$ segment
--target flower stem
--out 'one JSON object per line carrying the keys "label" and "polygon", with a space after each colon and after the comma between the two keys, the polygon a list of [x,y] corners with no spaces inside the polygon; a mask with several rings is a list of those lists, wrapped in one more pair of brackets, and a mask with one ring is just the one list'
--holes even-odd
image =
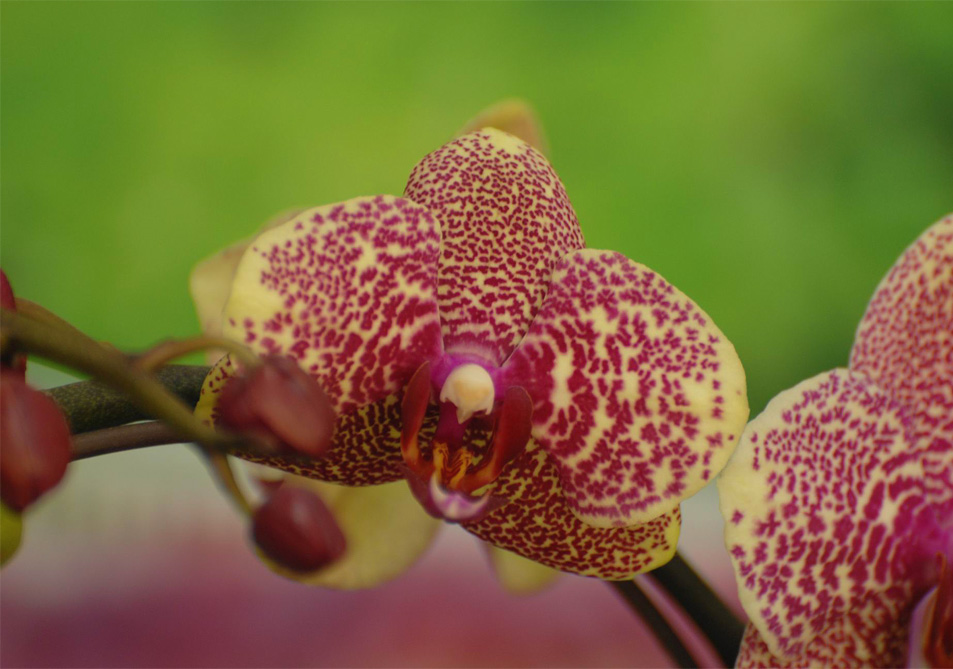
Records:
{"label": "flower stem", "polygon": [[663,647],[678,667],[685,668],[696,667],[697,663],[688,649],[663,615],[658,610],[650,599],[635,581],[614,581],[610,583],[636,613],[643,622],[650,628],[656,639]]}
{"label": "flower stem", "polygon": [[72,461],[129,450],[160,445],[181,443],[188,440],[182,438],[180,433],[161,421],[148,421],[95,430],[74,435],[72,439]]}
{"label": "flower stem", "polygon": [[33,354],[92,375],[128,396],[131,402],[148,416],[161,419],[190,439],[216,449],[234,448],[239,440],[217,432],[194,418],[191,409],[165,390],[162,384],[147,373],[130,365],[125,355],[116,350],[103,346],[78,331],[69,332],[66,328],[18,314],[3,308],[0,312],[0,323],[7,345],[15,349]]}
{"label": "flower stem", "polygon": [[239,363],[248,367],[252,367],[259,364],[259,358],[247,347],[222,337],[208,336],[200,336],[187,339],[172,339],[162,342],[143,354],[134,357],[134,364],[140,369],[147,371],[152,371],[173,360],[196,351],[214,348],[223,349],[233,356]]}
{"label": "flower stem", "polygon": [[646,575],[654,581],[676,602],[681,606],[700,631],[709,641],[726,666],[734,666],[744,632],[745,625],[724,603],[703,579],[676,553],[671,561]]}
{"label": "flower stem", "polygon": [[[57,403],[66,416],[73,433],[78,434],[121,425],[150,417],[124,394],[97,381],[81,381],[46,390],[47,394]],[[158,370],[152,375],[166,390],[177,397],[188,407],[193,407],[198,401],[202,384],[209,368],[203,366],[169,365]],[[180,435],[178,442],[183,441]]]}

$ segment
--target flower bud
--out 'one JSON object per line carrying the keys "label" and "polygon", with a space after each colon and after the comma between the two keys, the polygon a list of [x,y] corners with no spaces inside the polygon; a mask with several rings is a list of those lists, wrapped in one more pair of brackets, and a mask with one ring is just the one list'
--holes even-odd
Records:
{"label": "flower bud", "polygon": [[15,297],[10,283],[5,273],[0,269],[0,307],[13,310],[16,310]]}
{"label": "flower bud", "polygon": [[0,565],[5,564],[15,553],[19,547],[22,536],[22,516],[8,507],[4,504],[0,503]]}
{"label": "flower bud", "polygon": [[16,511],[22,511],[47,491],[59,483],[71,458],[70,431],[65,417],[52,399],[27,385],[21,373],[13,369],[5,368],[0,371],[0,494],[4,503]]}
{"label": "flower bud", "polygon": [[[10,283],[5,273],[0,269],[0,307],[14,311],[16,311],[16,303],[15,296]],[[15,354],[11,356],[4,356],[0,361],[0,368],[16,370],[21,376],[25,376],[26,362],[26,356],[21,354]]]}
{"label": "flower bud", "polygon": [[315,457],[321,456],[330,446],[334,428],[335,414],[329,398],[320,385],[289,358],[278,356],[268,356],[247,374],[231,379],[222,390],[218,404],[219,422],[222,426],[254,437],[274,447]]}
{"label": "flower bud", "polygon": [[346,548],[346,540],[329,509],[316,494],[308,490],[285,483],[280,486],[254,514],[252,532],[254,540],[265,556],[287,569],[297,572],[312,572],[327,566],[342,556]]}

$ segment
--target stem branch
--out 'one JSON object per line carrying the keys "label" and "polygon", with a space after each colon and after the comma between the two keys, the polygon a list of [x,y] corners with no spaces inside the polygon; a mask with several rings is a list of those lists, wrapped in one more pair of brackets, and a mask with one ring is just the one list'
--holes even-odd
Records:
{"label": "stem branch", "polygon": [[649,628],[660,643],[678,667],[685,668],[697,667],[697,663],[678,635],[669,623],[635,581],[614,581],[610,583]]}
{"label": "stem branch", "polygon": [[72,436],[72,461],[140,448],[169,444],[177,444],[187,440],[178,432],[166,424],[159,421],[148,421],[90,431]]}
{"label": "stem branch", "polygon": [[0,313],[0,325],[8,342],[16,348],[68,366],[96,377],[128,396],[132,403],[148,416],[161,419],[190,439],[215,449],[225,449],[236,446],[237,439],[219,433],[194,418],[191,409],[176,397],[167,392],[161,383],[145,372],[130,365],[122,353],[105,347],[77,331],[75,336],[63,337],[63,327],[43,322],[3,309]]}
{"label": "stem branch", "polygon": [[[80,381],[44,391],[55,401],[66,416],[73,433],[77,434],[121,425],[150,417],[124,394],[96,381]],[[198,401],[202,385],[209,368],[202,366],[170,365],[157,370],[153,376],[166,390],[180,399],[187,407],[193,407]]]}
{"label": "stem branch", "polygon": [[703,579],[676,553],[671,561],[646,575],[655,582],[676,602],[682,607],[698,628],[710,642],[717,653],[726,666],[734,666],[744,632],[745,625],[724,603]]}

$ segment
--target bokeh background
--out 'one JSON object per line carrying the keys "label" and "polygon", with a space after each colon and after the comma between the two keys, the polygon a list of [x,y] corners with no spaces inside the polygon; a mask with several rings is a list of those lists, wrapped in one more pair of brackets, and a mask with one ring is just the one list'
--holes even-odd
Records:
{"label": "bokeh background", "polygon": [[[548,134],[552,155],[592,247],[616,249],[652,267],[696,300],[734,342],[747,370],[753,416],[779,391],[826,369],[845,364],[854,330],[872,290],[896,257],[923,229],[953,208],[953,5],[942,3],[421,3],[99,2],[28,3],[5,0],[0,6],[0,259],[19,294],[44,304],[95,337],[132,349],[197,330],[186,288],[189,269],[199,259],[252,231],[277,211],[376,193],[400,194],[411,167],[485,106],[504,97],[521,96],[536,106]],[[452,532],[409,577],[379,592],[343,595],[295,587],[259,569],[243,544],[241,525],[212,491],[197,460],[169,449],[167,453],[131,454],[77,468],[67,485],[29,517],[27,545],[1,579],[3,665],[126,665],[613,666],[662,663],[606,586],[571,578],[535,600],[513,600],[496,589],[477,549]],[[685,551],[715,579],[726,578],[711,490],[686,510]]]}

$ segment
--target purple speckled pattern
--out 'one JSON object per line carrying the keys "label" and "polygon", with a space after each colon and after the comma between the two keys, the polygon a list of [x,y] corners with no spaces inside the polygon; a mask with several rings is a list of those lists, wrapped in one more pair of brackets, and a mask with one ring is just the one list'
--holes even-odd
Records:
{"label": "purple speckled pattern", "polygon": [[505,469],[495,483],[493,494],[510,500],[510,504],[479,522],[461,524],[464,528],[484,540],[556,569],[609,580],[628,580],[635,574],[658,567],[668,561],[676,548],[680,526],[680,512],[677,508],[648,522],[621,528],[598,528],[581,521],[572,511],[565,498],[556,465],[543,448],[531,441],[525,452]]}
{"label": "purple speckled pattern", "polygon": [[[818,632],[844,626],[847,617],[854,635],[838,644],[844,661],[889,665],[900,658],[889,641],[897,630],[882,627],[882,620],[899,620],[914,591],[910,570],[923,555],[909,539],[930,528],[931,515],[926,508],[923,470],[911,431],[911,419],[905,408],[859,374],[844,370],[836,370],[816,376],[777,396],[747,428],[735,456],[718,481],[722,508],[726,521],[726,543],[735,566],[742,603],[770,647],[779,658],[803,658],[830,641]],[[880,648],[880,654],[868,658],[871,648]]]}
{"label": "purple speckled pattern", "polygon": [[826,372],[778,395],[745,431],[735,454],[718,481],[727,544],[735,567],[741,599],[751,620],[737,666],[899,666],[907,653],[907,624],[914,604],[936,580],[936,555],[953,556],[953,275],[953,217],[946,217],[932,226],[904,252],[877,289],[859,326],[848,369]]}
{"label": "purple speckled pattern", "polygon": [[569,251],[584,247],[583,235],[563,185],[545,157],[528,144],[501,131],[489,128],[463,136],[426,156],[411,172],[404,196],[429,209],[440,223],[441,238],[438,292],[445,347],[450,352],[473,352],[497,364],[503,362],[525,333],[545,295],[555,263]]}
{"label": "purple speckled pattern", "polygon": [[241,259],[225,311],[224,334],[266,353],[290,355],[324,387],[339,414],[346,414],[400,390],[421,360],[439,355],[441,344],[436,298],[436,268],[441,233],[429,211],[403,198],[376,195],[308,210],[257,237]]}
{"label": "purple speckled pattern", "polygon": [[869,304],[857,332],[850,358],[850,367],[864,373],[914,411],[919,431],[935,430],[949,439],[953,439],[953,344],[953,216],[948,216],[932,226],[905,251],[881,282]]}
{"label": "purple speckled pattern", "polygon": [[[321,459],[290,459],[280,456],[266,457],[242,453],[244,459],[310,478],[349,485],[375,485],[398,480],[403,477],[399,435],[393,426],[399,426],[401,393],[396,393],[338,416],[331,447]],[[214,366],[206,378],[196,410],[196,416],[214,425],[217,418],[216,398],[227,380],[239,372],[230,356],[225,356]],[[432,435],[438,416],[435,411],[425,416],[421,435]]]}
{"label": "purple speckled pattern", "polygon": [[865,374],[913,411],[917,437],[929,439],[932,445],[923,454],[932,504],[943,506],[943,514],[953,514],[953,214],[935,223],[904,252],[879,285],[859,326],[850,358],[850,367]]}
{"label": "purple speckled pattern", "polygon": [[675,509],[680,501],[700,490],[724,466],[738,439],[748,415],[744,372],[731,344],[699,307],[655,272],[615,252],[584,250],[567,255],[557,266],[549,292],[525,339],[504,367],[508,380],[526,386],[534,400],[534,436],[551,455],[559,470],[564,496],[575,514],[592,526],[622,527],[649,520]]}
{"label": "purple speckled pattern", "polygon": [[[402,477],[408,468],[420,481],[414,491],[425,507],[495,545],[558,569],[608,579],[624,579],[665,563],[675,551],[680,523],[678,502],[694,493],[723,466],[747,418],[743,370],[732,346],[703,311],[654,272],[615,253],[580,250],[584,241],[564,188],[544,157],[524,141],[488,128],[458,138],[424,158],[412,172],[404,197],[363,198],[306,211],[257,238],[240,262],[226,310],[226,332],[260,352],[290,354],[326,388],[340,416],[327,458],[310,464],[270,457],[259,461],[301,475],[352,485],[383,483]],[[234,369],[226,358],[209,376],[201,404],[212,422],[216,392]],[[527,401],[504,422],[504,399],[517,386]],[[467,398],[489,398],[490,405],[464,410],[452,403]],[[425,385],[404,393],[418,369],[429,369]],[[468,376],[459,389],[450,376],[465,366]],[[408,426],[402,425],[401,403],[410,397]],[[441,400],[445,385],[461,395]]]}

